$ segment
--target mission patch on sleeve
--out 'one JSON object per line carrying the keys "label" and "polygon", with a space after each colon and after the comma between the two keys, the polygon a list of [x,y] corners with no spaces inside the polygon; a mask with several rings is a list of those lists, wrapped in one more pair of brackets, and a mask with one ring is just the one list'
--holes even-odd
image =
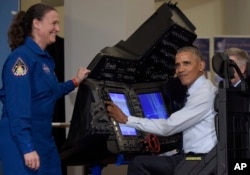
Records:
{"label": "mission patch on sleeve", "polygon": [[28,68],[27,66],[21,58],[18,58],[14,65],[12,69],[13,74],[16,76],[23,76],[27,74]]}

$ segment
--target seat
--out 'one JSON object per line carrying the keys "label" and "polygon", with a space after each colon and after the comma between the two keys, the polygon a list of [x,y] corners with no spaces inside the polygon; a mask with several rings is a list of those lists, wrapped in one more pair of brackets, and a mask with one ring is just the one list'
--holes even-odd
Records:
{"label": "seat", "polygon": [[[205,154],[200,154],[186,155],[185,159],[181,161],[175,169],[174,175],[216,175],[217,173],[217,149],[218,143],[209,153]],[[218,114],[216,114],[215,117],[215,128],[217,136],[218,138]],[[218,112],[218,93],[215,97],[214,102],[215,105],[214,106],[215,111]]]}
{"label": "seat", "polygon": [[[239,158],[249,158],[250,156],[249,152],[250,148],[249,143],[246,144],[245,140],[249,140],[250,125],[248,121],[250,121],[249,108],[250,100],[250,93],[249,89],[250,81],[250,63],[247,64],[247,73],[246,77],[243,76],[236,64],[229,59],[228,56],[222,53],[216,53],[212,60],[213,70],[221,77],[225,79],[219,83],[218,92],[215,98],[215,111],[219,113],[215,117],[215,122],[216,132],[218,139],[218,143],[208,154],[204,155],[187,155],[185,159],[176,167],[174,175],[227,175],[230,171],[228,163],[228,157]],[[230,80],[233,76],[233,72],[232,68],[235,68],[241,79],[242,80],[240,89],[236,89],[230,86]],[[235,144],[235,140],[232,140],[232,138],[237,138],[239,142],[239,135],[240,137],[240,143]],[[239,149],[239,144],[245,148],[244,150]],[[232,130],[237,131],[232,133]],[[244,143],[243,145],[240,144]]]}
{"label": "seat", "polygon": [[216,149],[216,145],[208,154],[202,155],[198,154],[190,155],[186,155],[185,159],[179,163],[175,170],[174,175],[214,175],[216,174],[217,166]]}

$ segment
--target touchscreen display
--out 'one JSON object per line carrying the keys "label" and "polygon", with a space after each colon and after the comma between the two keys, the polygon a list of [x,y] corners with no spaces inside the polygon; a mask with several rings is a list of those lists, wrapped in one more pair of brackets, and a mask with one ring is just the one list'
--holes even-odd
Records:
{"label": "touchscreen display", "polygon": [[145,117],[151,119],[162,119],[160,118],[166,119],[170,116],[169,115],[165,105],[164,101],[160,92],[153,92],[149,93],[146,93],[138,94],[139,100],[141,104],[142,110]]}
{"label": "touchscreen display", "polygon": [[[110,92],[109,95],[111,99],[127,116],[131,115],[130,111],[127,104],[127,100],[125,94],[123,93],[118,93]],[[127,136],[132,136],[137,135],[136,129],[129,127],[128,127],[124,124],[119,123],[120,128],[121,132],[122,135]]]}

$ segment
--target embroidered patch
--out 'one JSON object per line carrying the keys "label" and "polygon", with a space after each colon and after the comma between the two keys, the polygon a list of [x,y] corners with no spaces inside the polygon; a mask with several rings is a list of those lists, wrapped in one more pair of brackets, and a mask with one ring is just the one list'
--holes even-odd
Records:
{"label": "embroidered patch", "polygon": [[49,75],[50,71],[49,67],[45,64],[43,64],[43,68],[44,72],[48,73]]}
{"label": "embroidered patch", "polygon": [[14,65],[12,69],[13,74],[16,76],[23,76],[27,74],[28,68],[27,66],[21,58],[18,58]]}

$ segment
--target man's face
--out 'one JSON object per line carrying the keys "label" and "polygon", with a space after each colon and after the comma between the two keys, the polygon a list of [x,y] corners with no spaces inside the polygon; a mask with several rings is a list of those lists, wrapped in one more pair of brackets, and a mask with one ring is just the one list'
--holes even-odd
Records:
{"label": "man's face", "polygon": [[[246,65],[244,64],[240,64],[236,56],[235,55],[231,55],[229,56],[230,60],[232,60],[236,63],[240,70],[243,75],[245,73]],[[234,86],[238,81],[239,83],[240,78],[237,72],[234,70],[234,78],[231,79],[231,82]]]}
{"label": "man's face", "polygon": [[176,70],[176,74],[180,80],[182,84],[189,87],[195,80],[203,74],[203,71],[205,67],[205,62],[203,61],[190,51],[184,51],[177,54],[175,60]]}

